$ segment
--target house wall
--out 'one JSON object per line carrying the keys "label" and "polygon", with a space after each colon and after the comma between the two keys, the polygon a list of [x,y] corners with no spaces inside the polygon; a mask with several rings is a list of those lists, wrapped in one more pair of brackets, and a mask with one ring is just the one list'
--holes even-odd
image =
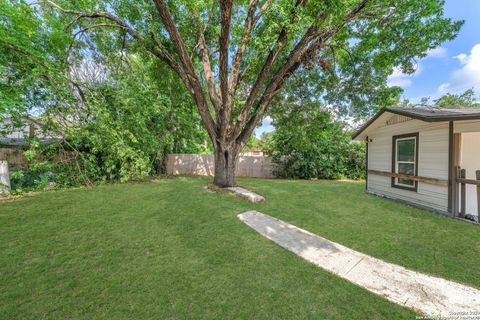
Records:
{"label": "house wall", "polygon": [[467,121],[459,121],[455,122],[455,132],[458,133],[478,132],[480,131],[480,121],[478,120],[469,120]]}
{"label": "house wall", "polygon": [[[448,123],[429,123],[418,120],[411,119],[411,120],[400,122],[394,122],[387,125],[388,122],[381,122],[381,125],[370,132],[368,138],[373,140],[368,145],[368,151],[369,155],[368,164],[368,169],[391,172],[392,168],[392,142],[393,136],[397,135],[413,133],[419,132],[419,153],[418,176],[448,180],[448,168],[449,132]],[[418,184],[418,191],[409,191],[391,187],[391,178],[387,177],[369,174],[368,177],[368,192],[404,201],[446,213],[448,212],[448,186],[438,186],[420,182]]]}
{"label": "house wall", "polygon": [[[30,128],[32,124],[26,121],[24,121],[25,123],[20,127],[15,127],[12,122],[9,118],[0,121],[0,135],[2,138],[15,139],[19,139],[28,138],[30,134],[31,128]],[[41,129],[38,126],[34,125],[34,129],[37,134]]]}
{"label": "house wall", "polygon": [[[480,169],[480,132],[474,132],[472,133],[462,133],[461,154],[461,159],[460,166],[464,169],[466,169],[466,179],[476,179],[476,171]],[[466,185],[466,213],[478,215],[477,200],[477,187],[473,185]],[[477,130],[480,130],[480,129],[477,125]]]}

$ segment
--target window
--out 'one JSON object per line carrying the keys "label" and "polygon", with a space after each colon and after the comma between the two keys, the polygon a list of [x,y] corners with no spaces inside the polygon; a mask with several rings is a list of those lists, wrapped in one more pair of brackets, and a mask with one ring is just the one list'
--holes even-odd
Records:
{"label": "window", "polygon": [[[411,134],[393,137],[392,171],[395,173],[413,176],[417,175],[418,161],[418,133]],[[395,187],[404,189],[417,191],[418,182],[409,179],[393,177],[392,180],[392,187]]]}

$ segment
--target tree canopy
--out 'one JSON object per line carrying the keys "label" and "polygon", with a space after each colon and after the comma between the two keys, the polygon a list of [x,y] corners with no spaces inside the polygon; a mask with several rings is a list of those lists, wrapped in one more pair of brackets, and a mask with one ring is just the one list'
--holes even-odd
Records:
{"label": "tree canopy", "polygon": [[442,108],[450,108],[454,107],[467,108],[480,108],[480,103],[473,89],[467,89],[464,93],[454,94],[448,93],[438,98],[433,101],[435,106]]}
{"label": "tree canopy", "polygon": [[377,107],[395,104],[402,89],[387,87],[386,80],[396,66],[406,73],[412,72],[415,59],[424,57],[427,51],[454,37],[463,23],[443,17],[443,0],[341,0],[308,1],[304,0],[252,0],[248,1],[164,0],[141,1],[123,0],[63,0],[41,1],[30,4],[22,0],[1,0],[1,17],[3,27],[0,36],[2,70],[2,86],[8,87],[4,94],[7,107],[13,109],[21,107],[27,96],[22,88],[47,86],[50,90],[37,89],[39,94],[54,92],[66,86],[57,86],[50,83],[68,82],[74,87],[72,99],[77,98],[81,90],[69,75],[71,65],[84,59],[134,55],[141,60],[157,59],[170,69],[183,84],[195,105],[215,151],[215,184],[226,186],[234,184],[234,169],[238,153],[247,142],[256,126],[268,111],[272,103],[289,94],[281,88],[300,88],[312,94],[312,99],[317,99],[349,114],[369,114]]}
{"label": "tree canopy", "polygon": [[425,107],[448,108],[480,108],[480,101],[473,88],[471,88],[459,93],[446,93],[433,99],[429,96],[420,98],[419,103],[415,103],[405,98],[399,105],[399,107]]}
{"label": "tree canopy", "polygon": [[[316,102],[296,101],[288,101],[281,107],[277,107],[272,117],[276,128],[272,135],[272,142],[274,170],[274,175],[285,178],[296,178],[309,179],[313,178],[326,179],[333,179],[346,178],[357,179],[365,177],[365,142],[352,143],[351,134],[344,124],[334,120],[328,109]],[[288,104],[297,104],[297,109],[288,108]]]}

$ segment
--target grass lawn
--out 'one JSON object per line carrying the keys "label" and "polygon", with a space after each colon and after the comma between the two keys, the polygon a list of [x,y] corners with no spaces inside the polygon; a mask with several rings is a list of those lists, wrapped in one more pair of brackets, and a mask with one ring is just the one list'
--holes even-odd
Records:
{"label": "grass lawn", "polygon": [[312,318],[319,319],[414,319],[414,314],[314,266],[267,240],[239,221],[236,215],[245,210],[256,209],[365,253],[417,270],[480,287],[480,231],[478,227],[366,195],[363,183],[240,179],[237,183],[257,191],[268,198],[264,204],[254,204],[230,195],[206,193],[202,188],[209,180],[201,178],[175,178],[135,184],[122,184],[85,189],[43,193],[10,202],[0,203],[0,314],[2,319],[40,319],[44,318],[71,319],[169,319],[178,318],[213,319],[249,318],[268,319]]}

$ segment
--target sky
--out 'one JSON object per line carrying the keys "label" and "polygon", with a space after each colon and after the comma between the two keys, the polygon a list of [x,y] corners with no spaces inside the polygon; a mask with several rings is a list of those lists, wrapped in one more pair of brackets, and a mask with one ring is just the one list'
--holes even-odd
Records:
{"label": "sky", "polygon": [[[480,94],[480,0],[446,0],[444,11],[446,17],[456,20],[465,20],[464,25],[455,39],[429,51],[426,58],[418,60],[415,73],[411,75],[402,74],[399,70],[395,70],[388,80],[389,85],[402,87],[404,91],[403,96],[415,104],[423,97],[429,97],[433,99],[447,93],[460,93],[473,87],[478,95]],[[256,129],[255,133],[258,137],[264,132],[275,130],[271,123],[271,118],[267,117],[262,121],[262,126]]]}

